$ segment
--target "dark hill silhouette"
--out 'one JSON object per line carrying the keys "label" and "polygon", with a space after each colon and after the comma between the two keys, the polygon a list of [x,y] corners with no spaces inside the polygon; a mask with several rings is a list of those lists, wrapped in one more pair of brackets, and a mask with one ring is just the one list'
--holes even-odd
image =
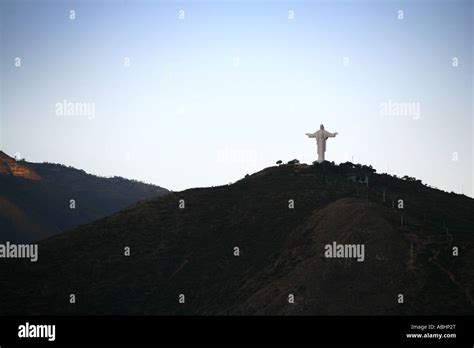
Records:
{"label": "dark hill silhouette", "polygon": [[[474,200],[462,195],[451,194],[422,185],[419,181],[375,174],[373,168],[347,163],[338,166],[326,162],[310,166],[296,164],[267,168],[231,185],[187,190],[140,202],[110,216],[40,242],[38,263],[4,258],[0,263],[0,314],[313,314],[473,314],[474,238],[472,233]],[[339,242],[365,244],[365,262],[358,262],[354,259],[329,259],[324,257],[324,245]],[[452,246],[459,246],[459,256],[452,256]],[[77,303],[69,304],[70,293],[75,294]],[[123,256],[126,245],[131,248],[131,256]],[[398,209],[398,198],[404,201],[404,211]],[[186,296],[184,305],[178,302],[179,293]],[[288,303],[288,294],[295,295],[295,304]],[[404,295],[404,304],[397,303],[399,293]],[[240,256],[234,256],[235,246],[240,247]],[[185,203],[185,209],[178,209],[181,198]],[[289,200],[294,200],[294,209],[289,209]]]}
{"label": "dark hill silhouette", "polygon": [[[118,177],[108,178],[98,177],[77,169],[58,164],[44,163],[31,163],[24,161],[17,161],[0,151],[0,242],[8,241],[19,242],[36,241],[61,232],[112,214],[140,200],[168,193],[166,189],[160,187]],[[70,209],[70,199],[75,199],[76,209]]]}

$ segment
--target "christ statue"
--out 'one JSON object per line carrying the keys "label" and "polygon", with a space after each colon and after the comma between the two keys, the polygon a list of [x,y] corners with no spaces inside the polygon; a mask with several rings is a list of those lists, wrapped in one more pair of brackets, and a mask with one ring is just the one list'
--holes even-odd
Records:
{"label": "christ statue", "polygon": [[326,140],[330,137],[334,137],[339,133],[331,133],[325,130],[323,125],[321,123],[320,128],[320,130],[319,130],[314,133],[306,133],[306,135],[310,138],[316,138],[317,146],[318,160],[316,160],[320,163],[322,162],[326,159],[325,158],[324,154],[326,150]]}

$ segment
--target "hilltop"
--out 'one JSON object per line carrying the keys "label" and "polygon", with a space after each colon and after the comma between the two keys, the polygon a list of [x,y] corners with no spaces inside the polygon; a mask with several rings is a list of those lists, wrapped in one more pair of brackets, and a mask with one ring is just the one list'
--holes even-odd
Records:
{"label": "hilltop", "polygon": [[[474,271],[473,199],[431,188],[412,178],[403,179],[377,173],[370,167],[346,163],[339,165],[328,163],[309,165],[294,163],[264,169],[230,185],[186,190],[139,202],[107,217],[39,242],[39,262],[0,259],[0,314],[130,314],[185,315],[254,314],[290,315],[329,314],[474,314],[473,288]],[[325,258],[324,246],[333,242],[365,244],[365,260]],[[69,295],[76,295],[76,304],[69,304]],[[185,294],[185,304],[179,304],[179,294]],[[453,247],[459,247],[459,256],[453,256]],[[287,302],[290,294],[294,296],[294,303]],[[404,299],[403,305],[398,302],[400,293]],[[123,252],[130,247],[130,257]]]}

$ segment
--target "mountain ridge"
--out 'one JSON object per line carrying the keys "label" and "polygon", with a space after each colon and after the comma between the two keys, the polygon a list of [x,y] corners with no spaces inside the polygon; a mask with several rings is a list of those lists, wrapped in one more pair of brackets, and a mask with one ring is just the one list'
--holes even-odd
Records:
{"label": "mountain ridge", "polygon": [[[104,218],[39,242],[39,262],[8,260],[0,261],[0,312],[8,314],[80,314],[229,315],[390,314],[473,314],[472,285],[474,262],[474,239],[472,233],[474,200],[427,187],[418,182],[375,173],[372,168],[348,163],[337,165],[326,162],[312,165],[293,164],[267,168],[244,178],[231,185],[191,189],[141,201]],[[324,245],[334,242],[365,244],[365,262],[350,259],[329,259],[324,256]],[[79,300],[73,306],[68,301],[68,295],[73,292]],[[369,177],[368,186],[353,178]],[[186,296],[185,304],[179,304],[179,294]],[[296,299],[292,305],[287,301],[290,293]],[[459,247],[459,256],[453,256],[453,247]],[[123,254],[126,247],[130,247],[130,257]],[[400,294],[404,295],[404,304],[397,302]],[[239,256],[235,256],[235,247],[239,247]],[[186,205],[180,210],[181,199]],[[405,207],[399,209],[400,199]]]}
{"label": "mountain ridge", "polygon": [[[47,237],[106,216],[142,199],[165,194],[169,191],[158,186],[125,179],[120,177],[106,178],[91,175],[82,170],[58,164],[48,163],[33,163],[22,160],[18,161],[0,151],[0,242],[8,240],[13,242],[34,241]],[[30,222],[25,226],[25,220]]]}

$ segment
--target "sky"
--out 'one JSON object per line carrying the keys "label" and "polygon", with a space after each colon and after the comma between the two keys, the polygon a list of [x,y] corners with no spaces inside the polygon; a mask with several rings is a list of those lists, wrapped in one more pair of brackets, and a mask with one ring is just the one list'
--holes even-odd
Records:
{"label": "sky", "polygon": [[338,163],[349,161],[373,166],[378,172],[413,176],[434,187],[473,196],[474,181],[473,168],[473,1],[155,1],[24,1],[2,0],[0,6],[0,150],[33,162],[53,162],[72,166],[100,176],[121,176],[155,184],[173,190],[227,184],[276,163],[295,159],[308,164],[317,158],[315,141],[304,134],[316,131],[322,123],[328,131],[340,133],[327,141],[326,159]]}

